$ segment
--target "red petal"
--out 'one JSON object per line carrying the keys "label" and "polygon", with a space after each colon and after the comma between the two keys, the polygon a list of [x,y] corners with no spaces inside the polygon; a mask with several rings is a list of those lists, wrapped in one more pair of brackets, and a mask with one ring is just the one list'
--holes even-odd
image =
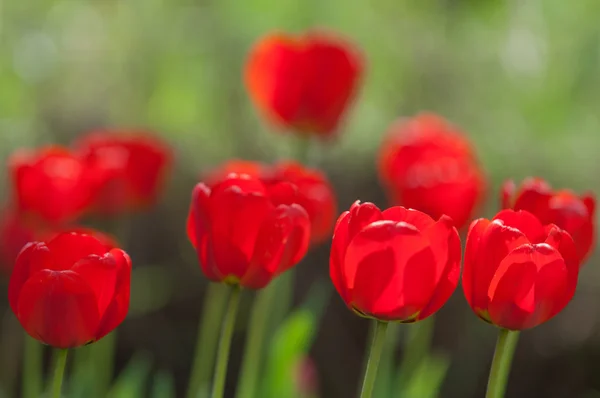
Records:
{"label": "red petal", "polygon": [[45,244],[41,242],[32,242],[24,246],[15,261],[8,287],[8,299],[12,310],[16,315],[18,312],[18,300],[23,286],[29,278],[32,273],[32,268],[38,269],[53,268],[53,258]]}
{"label": "red petal", "polygon": [[232,186],[228,189],[214,192],[211,196],[209,213],[211,230],[209,248],[214,256],[215,265],[223,277],[233,276],[240,279],[244,276],[248,269],[260,227],[264,219],[273,211],[274,207],[268,198],[259,193],[253,192],[247,192],[236,186]]}
{"label": "red petal", "polygon": [[420,211],[413,209],[407,209],[401,206],[394,206],[396,207],[391,207],[383,211],[382,214],[383,219],[388,220],[396,221],[398,222],[403,221],[409,224],[413,225],[420,231],[424,231],[436,224],[435,221],[428,215]]}
{"label": "red petal", "polygon": [[541,218],[545,218],[543,216],[548,206],[547,202],[552,197],[552,190],[549,184],[545,181],[539,178],[528,178],[522,183],[513,207],[516,210],[527,210]]}
{"label": "red petal", "polygon": [[564,298],[567,288],[567,272],[564,261],[558,252],[547,244],[532,245],[526,244],[515,249],[502,261],[496,274],[490,284],[488,294],[490,299],[489,310],[490,320],[496,325],[513,330],[520,330],[536,326],[548,320],[566,305]]}
{"label": "red petal", "polygon": [[[335,228],[334,233],[330,258],[330,275],[332,280],[343,300],[347,302],[348,298],[348,288],[345,283],[344,272],[346,251],[349,243],[355,235],[368,225],[373,222],[381,220],[381,212],[374,204],[367,202],[362,204],[357,200],[351,207],[349,212],[344,213],[338,220]],[[348,214],[347,218],[344,214]]]}
{"label": "red petal", "polygon": [[210,198],[211,192],[209,187],[202,183],[198,183],[195,187],[193,191],[187,223],[187,235],[196,250],[201,269],[207,278],[214,281],[219,281],[223,278],[215,262],[213,252],[208,250],[210,238]]}
{"label": "red petal", "polygon": [[517,229],[526,236],[531,243],[539,243],[545,241],[545,233],[543,225],[536,216],[527,211],[516,211],[509,209],[500,211],[492,220],[501,220],[505,226]]}
{"label": "red petal", "polygon": [[554,225],[547,226],[548,233],[548,237],[545,242],[546,243],[558,251],[563,259],[567,270],[567,293],[564,297],[566,301],[565,303],[556,303],[560,308],[564,307],[571,299],[576,289],[580,269],[582,264],[579,259],[576,246],[571,236],[566,231],[562,230]]}
{"label": "red petal", "polygon": [[118,249],[114,249],[110,253],[116,264],[117,273],[115,293],[111,302],[101,318],[96,337],[96,341],[109,333],[123,322],[128,312],[130,300],[131,261],[128,255],[123,251]]}
{"label": "red petal", "polygon": [[32,275],[23,286],[18,301],[18,309],[17,316],[24,329],[33,337],[49,345],[59,348],[72,348],[80,346],[94,340],[99,320],[96,302],[94,294],[83,278],[71,271],[58,271],[42,270]]}
{"label": "red petal", "polygon": [[477,261],[479,257],[480,245],[482,239],[491,222],[485,218],[480,218],[471,223],[467,236],[465,252],[464,267],[462,278],[462,285],[466,300],[473,309],[475,309],[473,292],[474,274],[477,272],[476,267],[478,266]]}
{"label": "red petal", "polygon": [[307,212],[299,205],[279,205],[263,222],[257,237],[251,264],[249,270],[240,282],[242,286],[253,288],[261,288],[267,285],[273,277],[287,270],[299,262],[306,253],[310,238],[310,223]]}
{"label": "red petal", "polygon": [[90,255],[95,255],[102,256],[107,252],[106,247],[97,239],[93,236],[71,232],[72,233],[62,233],[58,235],[53,239],[47,243],[47,245],[53,257],[55,265],[54,270],[68,270],[79,260]]}
{"label": "red petal", "polygon": [[460,239],[457,230],[453,225],[453,221],[448,217],[443,217],[423,233],[429,239],[436,262],[436,288],[427,306],[423,309],[419,315],[419,319],[424,319],[436,312],[445,304],[455,290],[457,286],[460,275],[461,249]]}
{"label": "red petal", "polygon": [[[525,235],[517,229],[503,224],[502,220],[494,220],[485,231],[479,243],[479,249],[475,257],[468,260],[472,262],[471,280],[472,284],[472,297],[470,304],[475,311],[486,310],[489,302],[488,292],[488,288],[500,264],[508,254],[515,248],[524,244],[530,243]],[[509,212],[512,210],[506,210],[500,213]],[[472,255],[466,254],[465,257],[468,258]],[[467,266],[465,266],[465,273],[467,273]]]}
{"label": "red petal", "polygon": [[95,296],[99,315],[101,318],[114,296],[117,276],[117,265],[112,257],[108,254],[102,257],[95,255],[91,255],[78,261],[72,266],[71,270],[83,278],[88,284]]}
{"label": "red petal", "polygon": [[592,193],[588,193],[588,194],[582,196],[581,199],[585,205],[588,210],[590,217],[593,217],[595,213],[596,201],[595,197]]}
{"label": "red petal", "polygon": [[352,305],[360,311],[379,319],[405,321],[410,320],[420,312],[434,293],[436,264],[427,240],[415,227],[403,222],[381,221],[368,225],[352,239],[346,252],[344,273],[345,281],[349,289]]}

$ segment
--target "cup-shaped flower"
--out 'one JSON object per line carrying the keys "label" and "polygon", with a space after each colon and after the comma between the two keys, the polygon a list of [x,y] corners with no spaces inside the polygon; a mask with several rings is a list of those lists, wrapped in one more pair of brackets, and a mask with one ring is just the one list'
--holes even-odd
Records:
{"label": "cup-shaped flower", "polygon": [[193,191],[187,227],[188,236],[196,250],[201,267],[206,277],[213,281],[234,284],[253,289],[263,288],[275,277],[298,263],[307,251],[310,238],[310,221],[305,209],[293,201],[298,189],[294,185],[284,182],[269,187],[259,179],[246,175],[230,174],[221,181],[210,186],[203,183],[197,184]]}
{"label": "cup-shaped flower", "polygon": [[596,242],[596,222],[595,215],[596,199],[592,193],[578,195],[569,189],[555,190],[545,181],[539,178],[529,178],[524,180],[518,190],[513,181],[506,181],[503,185],[501,193],[502,207],[506,209],[511,208],[515,210],[525,210],[533,214],[544,224],[554,224],[569,233],[574,240],[581,266],[590,255]]}
{"label": "cup-shaped flower", "polygon": [[39,219],[51,225],[62,224],[77,220],[91,203],[92,185],[84,163],[79,156],[62,147],[51,146],[35,151],[22,150],[15,153],[9,160],[9,167],[14,186],[15,202],[20,212]]}
{"label": "cup-shaped flower", "polygon": [[447,121],[434,114],[424,113],[407,120],[402,119],[394,123],[382,145],[379,158],[379,175],[392,203],[414,208],[424,212],[437,219],[444,214],[452,218],[458,229],[466,226],[477,205],[482,201],[486,187],[485,178],[469,140]]}
{"label": "cup-shaped flower", "polygon": [[337,202],[334,190],[326,176],[319,170],[306,167],[295,161],[284,161],[271,165],[259,162],[237,160],[233,160],[224,164],[209,174],[208,181],[217,180],[226,176],[230,173],[245,174],[258,178],[268,186],[273,186],[283,182],[293,183],[297,187],[296,196],[288,198],[287,203],[295,202],[304,208],[308,214],[311,224],[311,244],[318,244],[330,239],[336,218],[337,208]]}
{"label": "cup-shaped flower", "polygon": [[439,310],[449,298],[457,286],[460,273],[461,247],[458,233],[449,217],[443,215],[437,222],[423,212],[398,206],[381,211],[373,203],[356,203],[340,216],[335,227],[330,259],[330,275],[334,285],[346,305],[359,315],[384,321],[413,322],[424,319]]}
{"label": "cup-shaped flower", "polygon": [[579,262],[575,245],[572,238],[567,232],[552,224],[545,226],[533,215],[526,211],[515,211],[508,209],[500,212],[491,220],[482,218],[472,222],[467,237],[462,285],[466,299],[473,310],[481,319],[503,328],[511,330],[521,330],[531,328],[549,320],[557,314],[569,303],[575,291],[579,270]]}
{"label": "cup-shaped flower", "polygon": [[10,280],[8,293],[10,306],[21,324],[28,334],[43,343],[59,348],[72,348],[84,345],[98,340],[116,328],[125,318],[129,308],[131,263],[127,254],[119,249],[107,250],[106,246],[97,239],[89,235],[74,233],[64,233],[47,242],[32,242],[26,245],[18,256]]}
{"label": "cup-shaped flower", "polygon": [[94,210],[102,214],[115,215],[124,212],[147,208],[156,202],[168,173],[172,158],[171,150],[168,146],[157,138],[147,133],[139,132],[99,131],[84,136],[76,145],[79,152],[86,163],[87,168],[95,183],[94,196]]}
{"label": "cup-shaped flower", "polygon": [[299,36],[282,33],[274,33],[261,38],[251,50],[244,71],[245,83],[250,96],[255,105],[268,120],[279,126],[299,133],[328,137],[335,133],[342,117],[356,91],[362,70],[362,58],[354,46],[332,33],[312,31]]}

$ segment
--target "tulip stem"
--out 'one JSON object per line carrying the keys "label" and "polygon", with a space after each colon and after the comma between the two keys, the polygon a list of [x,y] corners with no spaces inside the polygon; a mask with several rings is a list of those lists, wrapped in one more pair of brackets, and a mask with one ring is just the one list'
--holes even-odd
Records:
{"label": "tulip stem", "polygon": [[255,297],[251,312],[248,330],[245,344],[245,348],[239,382],[237,387],[236,398],[253,398],[257,396],[257,387],[258,377],[263,365],[262,355],[264,350],[263,349],[269,317],[273,312],[273,304],[277,296],[276,295],[278,285],[274,284],[258,291]]}
{"label": "tulip stem", "polygon": [[512,360],[516,347],[519,335],[519,331],[510,331],[506,329],[500,329],[490,373],[487,389],[486,398],[503,398],[505,393],[508,378]]}
{"label": "tulip stem", "polygon": [[370,349],[369,357],[365,374],[360,398],[371,398],[375,383],[379,363],[385,341],[385,336],[388,325],[388,322],[376,321],[376,327]]}
{"label": "tulip stem", "polygon": [[219,329],[213,326],[220,324],[222,320],[227,302],[228,290],[224,284],[210,283],[207,289],[204,300],[203,308],[199,323],[197,340],[194,359],[187,394],[187,398],[197,398],[199,394],[200,389],[207,387],[210,383],[210,379],[213,369],[217,344],[219,337]]}
{"label": "tulip stem", "polygon": [[54,375],[52,389],[52,398],[61,398],[61,393],[62,383],[65,370],[68,351],[68,349],[61,349],[56,352],[55,366],[54,369]]}
{"label": "tulip stem", "polygon": [[212,389],[212,398],[222,398],[224,394],[224,390],[226,378],[227,368],[232,337],[234,328],[241,290],[239,286],[232,286],[227,309],[223,320],[220,339],[217,351],[217,358],[215,366],[215,370]]}
{"label": "tulip stem", "polygon": [[40,396],[42,391],[42,359],[44,346],[38,341],[26,334],[24,344],[23,371],[24,372],[22,378],[23,397],[28,398],[36,398]]}

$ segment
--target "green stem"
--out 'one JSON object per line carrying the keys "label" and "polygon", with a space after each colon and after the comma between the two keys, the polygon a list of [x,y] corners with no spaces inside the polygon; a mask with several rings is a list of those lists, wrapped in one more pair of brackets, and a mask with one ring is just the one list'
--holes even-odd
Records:
{"label": "green stem", "polygon": [[68,351],[68,349],[61,349],[56,352],[56,358],[55,362],[53,382],[52,389],[52,398],[61,398],[61,393],[62,383],[65,370]]}
{"label": "green stem", "polygon": [[273,304],[276,297],[277,285],[271,285],[259,291],[256,296],[253,305],[245,344],[245,348],[239,382],[237,386],[236,398],[254,398],[257,393],[258,378],[263,364],[262,356],[263,352],[263,344],[265,340],[269,315],[272,314]]}
{"label": "green stem", "polygon": [[219,328],[214,326],[221,323],[227,302],[229,290],[226,286],[222,284],[210,283],[207,289],[199,324],[197,340],[192,369],[187,392],[187,398],[197,398],[200,390],[210,384],[210,379],[213,369],[219,332]]}
{"label": "green stem", "polygon": [[377,324],[371,345],[367,367],[364,377],[364,380],[360,398],[371,398],[376,379],[378,366],[384,345],[385,341],[385,336],[388,324],[387,322],[375,321]]}
{"label": "green stem", "polygon": [[308,134],[307,136],[300,136],[298,141],[294,143],[293,151],[294,153],[294,158],[299,162],[306,165],[310,164],[311,158],[311,147],[312,142],[311,138]]}
{"label": "green stem", "polygon": [[411,324],[405,325],[404,329],[407,333],[404,349],[404,354],[399,369],[397,389],[402,392],[406,387],[408,383],[412,378],[413,374],[420,364],[427,356],[429,353],[435,325],[435,320],[433,316],[427,319]]}
{"label": "green stem", "polygon": [[221,335],[217,352],[217,357],[215,367],[215,371],[212,389],[212,398],[223,398],[224,392],[229,354],[239,301],[241,290],[239,286],[232,286],[232,289],[227,309],[224,317],[221,331]]}
{"label": "green stem", "polygon": [[24,344],[24,351],[22,384],[23,396],[25,398],[37,398],[41,395],[42,389],[42,359],[44,346],[38,341],[26,334]]}
{"label": "green stem", "polygon": [[506,329],[500,329],[488,382],[486,398],[503,398],[505,393],[508,378],[512,360],[516,347],[519,335],[519,331],[510,331]]}

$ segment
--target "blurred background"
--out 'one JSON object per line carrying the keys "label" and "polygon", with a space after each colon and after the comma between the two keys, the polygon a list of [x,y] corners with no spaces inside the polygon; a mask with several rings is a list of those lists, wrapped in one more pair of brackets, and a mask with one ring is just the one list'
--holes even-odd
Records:
{"label": "blurred background", "polygon": [[[52,0],[0,0],[0,156],[4,161],[14,149],[56,142],[68,145],[78,135],[99,127],[145,128],[157,133],[175,149],[176,163],[160,204],[148,213],[136,215],[129,220],[127,247],[135,263],[131,314],[119,330],[117,372],[127,367],[134,353],[148,365],[150,374],[169,374],[180,397],[184,395],[206,284],[184,231],[191,190],[199,175],[231,157],[271,161],[291,155],[296,142],[289,136],[274,133],[258,117],[245,92],[240,75],[248,49],[259,36],[276,29],[299,32],[314,26],[336,29],[361,46],[368,63],[362,87],[336,141],[312,147],[312,165],[324,169],[336,189],[341,211],[357,199],[387,205],[377,178],[375,161],[382,136],[395,118],[430,109],[460,126],[473,141],[493,187],[481,215],[490,215],[498,208],[497,191],[503,179],[540,175],[556,186],[600,193],[600,23],[600,1],[528,0],[382,0],[367,2],[296,0]],[[575,299],[559,317],[521,336],[508,388],[507,397],[600,397],[600,255],[597,251],[583,270]],[[459,288],[437,317],[433,339],[435,352],[444,358],[439,397],[482,397],[497,332],[472,314]],[[369,324],[346,309],[337,294],[328,295],[308,353],[316,365],[320,398],[355,397]],[[328,245],[315,249],[297,269],[295,301],[302,304],[315,281],[328,281]],[[234,341],[228,392],[233,393],[252,293],[246,293]],[[4,199],[8,198],[6,173],[0,173]],[[401,339],[408,326],[393,329]],[[6,307],[4,294],[0,306]]]}

